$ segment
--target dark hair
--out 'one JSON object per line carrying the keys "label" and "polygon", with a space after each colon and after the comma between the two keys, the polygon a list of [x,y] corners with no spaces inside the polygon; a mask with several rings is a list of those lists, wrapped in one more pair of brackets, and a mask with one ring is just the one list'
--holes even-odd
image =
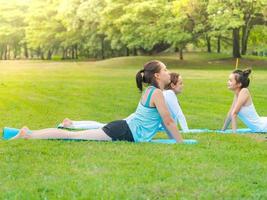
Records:
{"label": "dark hair", "polygon": [[246,69],[244,70],[237,70],[233,71],[234,76],[235,74],[235,79],[237,83],[241,83],[241,88],[247,88],[249,85],[250,81],[249,76],[252,70],[250,69]]}
{"label": "dark hair", "polygon": [[143,83],[148,83],[146,84],[152,85],[158,88],[159,88],[158,84],[154,75],[155,73],[159,73],[162,67],[162,65],[165,65],[162,62],[155,60],[151,61],[150,61],[145,64],[142,70],[139,71],[136,75],[136,83],[139,90],[142,91],[143,89]]}
{"label": "dark hair", "polygon": [[172,84],[176,85],[179,79],[180,75],[181,74],[175,73],[170,73],[170,80],[171,82],[167,85],[165,89],[167,90],[172,89],[171,84]]}

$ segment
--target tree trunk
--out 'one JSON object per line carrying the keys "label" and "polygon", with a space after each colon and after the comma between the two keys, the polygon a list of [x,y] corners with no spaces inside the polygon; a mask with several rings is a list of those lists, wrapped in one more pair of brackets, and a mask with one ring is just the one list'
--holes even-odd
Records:
{"label": "tree trunk", "polygon": [[66,48],[64,51],[64,59],[68,59],[69,58],[68,55],[69,54],[68,51],[69,53],[69,48]]}
{"label": "tree trunk", "polygon": [[233,57],[236,58],[241,58],[240,51],[240,39],[239,32],[239,28],[235,28],[234,30],[233,28]]}
{"label": "tree trunk", "polygon": [[61,60],[65,60],[66,58],[66,49],[64,48],[62,48],[62,55]]}
{"label": "tree trunk", "polygon": [[17,45],[15,45],[14,49],[13,58],[16,59],[17,55]]}
{"label": "tree trunk", "polygon": [[78,59],[78,45],[76,43],[75,48],[75,59]]}
{"label": "tree trunk", "polygon": [[37,59],[38,58],[40,58],[41,52],[41,48],[39,46],[36,52]]}
{"label": "tree trunk", "polygon": [[53,50],[48,50],[47,56],[47,60],[51,60],[51,58],[52,60]]}
{"label": "tree trunk", "polygon": [[221,36],[218,36],[217,39],[217,53],[220,53],[221,51]]}
{"label": "tree trunk", "polygon": [[126,46],[126,56],[129,56],[130,55],[129,50]]}
{"label": "tree trunk", "polygon": [[3,46],[1,46],[0,49],[0,60],[2,60],[3,54]]}
{"label": "tree trunk", "polygon": [[75,53],[74,50],[75,52],[74,46],[74,44],[71,49],[71,58],[74,59],[75,59]]}
{"label": "tree trunk", "polygon": [[111,50],[111,57],[116,57],[115,51],[112,49]]}
{"label": "tree trunk", "polygon": [[26,42],[24,45],[24,54],[25,58],[28,58],[28,50]]}
{"label": "tree trunk", "polygon": [[137,56],[137,49],[135,48],[133,48],[133,55],[136,56]]}
{"label": "tree trunk", "polygon": [[105,57],[104,52],[105,54],[104,49],[104,37],[101,37],[101,58],[104,59],[105,59]]}
{"label": "tree trunk", "polygon": [[252,27],[244,26],[242,28],[242,35],[241,50],[241,54],[244,55],[246,54],[247,50],[247,45],[250,32],[251,28]]}
{"label": "tree trunk", "polygon": [[67,59],[70,58],[70,48],[67,48],[66,53],[66,57]]}
{"label": "tree trunk", "polygon": [[63,52],[64,56],[63,54],[63,59],[67,59],[68,57],[68,48],[64,49],[64,54]]}
{"label": "tree trunk", "polygon": [[206,36],[207,48],[207,52],[210,53],[211,53],[211,38],[208,36]]}
{"label": "tree trunk", "polygon": [[40,55],[42,60],[44,60],[45,59],[44,54],[41,50]]}
{"label": "tree trunk", "polygon": [[4,60],[7,60],[7,45],[5,45],[4,54]]}
{"label": "tree trunk", "polygon": [[183,48],[179,48],[179,59],[182,60],[183,60]]}
{"label": "tree trunk", "polygon": [[30,49],[30,58],[33,59],[34,57],[34,53],[32,49]]}
{"label": "tree trunk", "polygon": [[8,60],[10,60],[11,56],[10,57],[11,53],[11,49],[9,44],[7,50],[7,53],[8,51],[7,56]]}
{"label": "tree trunk", "polygon": [[253,24],[257,24],[255,20],[253,23],[253,17],[256,20],[257,17],[253,15],[253,0],[250,4],[251,8],[250,6],[250,12],[249,12],[244,15],[244,19],[245,23],[243,27],[242,26],[242,31],[241,48],[241,54],[244,55],[246,54],[247,50],[247,44],[250,32],[251,28],[252,30]]}

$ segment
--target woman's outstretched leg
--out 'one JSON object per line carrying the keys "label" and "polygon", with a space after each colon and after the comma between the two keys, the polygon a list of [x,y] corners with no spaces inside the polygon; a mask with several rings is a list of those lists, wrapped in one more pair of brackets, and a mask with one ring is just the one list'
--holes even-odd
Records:
{"label": "woman's outstretched leg", "polygon": [[64,128],[82,129],[97,129],[101,128],[106,125],[106,124],[95,121],[75,121],[68,119],[70,118],[66,118],[61,122],[63,123],[61,123]]}
{"label": "woman's outstretched leg", "polygon": [[91,130],[79,131],[76,132],[58,129],[54,128],[42,129],[43,130],[29,131],[28,127],[24,127],[20,130],[19,134],[12,138],[13,139],[25,138],[26,139],[75,139],[88,140],[107,141],[111,141],[112,139],[101,129],[95,129]]}

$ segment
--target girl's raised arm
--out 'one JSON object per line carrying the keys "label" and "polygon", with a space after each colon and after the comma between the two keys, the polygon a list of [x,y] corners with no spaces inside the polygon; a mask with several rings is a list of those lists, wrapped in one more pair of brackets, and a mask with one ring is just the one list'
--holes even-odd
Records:
{"label": "girl's raised arm", "polygon": [[235,103],[233,108],[231,112],[232,126],[233,133],[234,132],[236,132],[237,126],[237,117],[238,113],[243,105],[245,104],[249,97],[249,92],[247,88],[242,88],[237,98],[236,103]]}
{"label": "girl's raised arm", "polygon": [[170,114],[165,102],[162,91],[158,89],[157,88],[152,96],[152,102],[156,107],[162,119],[165,126],[177,142],[182,142],[183,140],[181,134],[180,134],[176,125]]}
{"label": "girl's raised arm", "polygon": [[231,122],[231,113],[233,109],[237,99],[236,96],[235,96],[232,103],[231,107],[228,112],[226,118],[224,122],[224,124],[222,128],[223,131],[226,130]]}

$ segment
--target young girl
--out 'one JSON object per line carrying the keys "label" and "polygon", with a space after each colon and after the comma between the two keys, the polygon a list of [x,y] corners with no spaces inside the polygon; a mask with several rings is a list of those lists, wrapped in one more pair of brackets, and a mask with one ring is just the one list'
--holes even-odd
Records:
{"label": "young girl", "polygon": [[143,88],[143,82],[149,85],[141,98],[134,116],[127,120],[118,120],[109,123],[102,128],[75,132],[57,129],[53,128],[34,131],[29,131],[28,127],[24,127],[20,130],[19,134],[12,138],[13,139],[23,138],[30,139],[71,139],[94,140],[110,141],[113,140],[123,140],[133,142],[143,142],[150,141],[157,132],[159,125],[163,122],[167,129],[175,140],[178,142],[183,142],[182,137],[179,132],[176,125],[169,112],[164,99],[162,90],[170,83],[170,76],[166,67],[161,61],[150,61],[143,66],[145,67],[136,74],[136,81],[138,89],[142,92]]}
{"label": "young girl", "polygon": [[[170,111],[171,115],[175,122],[176,123],[178,122],[183,132],[187,132],[189,131],[185,116],[184,115],[180,106],[177,98],[176,95],[181,93],[183,88],[183,84],[182,77],[177,73],[170,73],[170,79],[171,81],[167,86],[163,92],[163,95],[169,111]],[[65,119],[64,119],[60,126],[62,128],[84,129],[90,129],[101,128],[106,125],[106,124],[94,121],[73,121],[67,118]],[[134,116],[134,113],[125,119],[129,119]],[[160,125],[159,130],[161,130],[165,126]]]}
{"label": "young girl", "polygon": [[252,70],[248,69],[243,71],[241,70],[236,70],[231,73],[229,77],[228,84],[228,88],[234,92],[234,99],[231,107],[228,113],[227,117],[223,126],[222,130],[226,130],[229,125],[231,121],[232,123],[232,128],[233,132],[236,132],[237,126],[237,116],[239,117],[244,124],[254,132],[267,132],[267,117],[259,117],[259,116],[256,111],[249,91],[248,88],[250,81],[249,76]]}
{"label": "young girl", "polygon": [[177,98],[176,95],[181,93],[183,88],[183,82],[182,78],[179,74],[175,73],[171,73],[170,76],[171,81],[170,83],[163,92],[164,98],[174,121],[179,123],[180,126],[183,131],[184,132],[188,132],[189,130],[186,119],[183,113]]}

